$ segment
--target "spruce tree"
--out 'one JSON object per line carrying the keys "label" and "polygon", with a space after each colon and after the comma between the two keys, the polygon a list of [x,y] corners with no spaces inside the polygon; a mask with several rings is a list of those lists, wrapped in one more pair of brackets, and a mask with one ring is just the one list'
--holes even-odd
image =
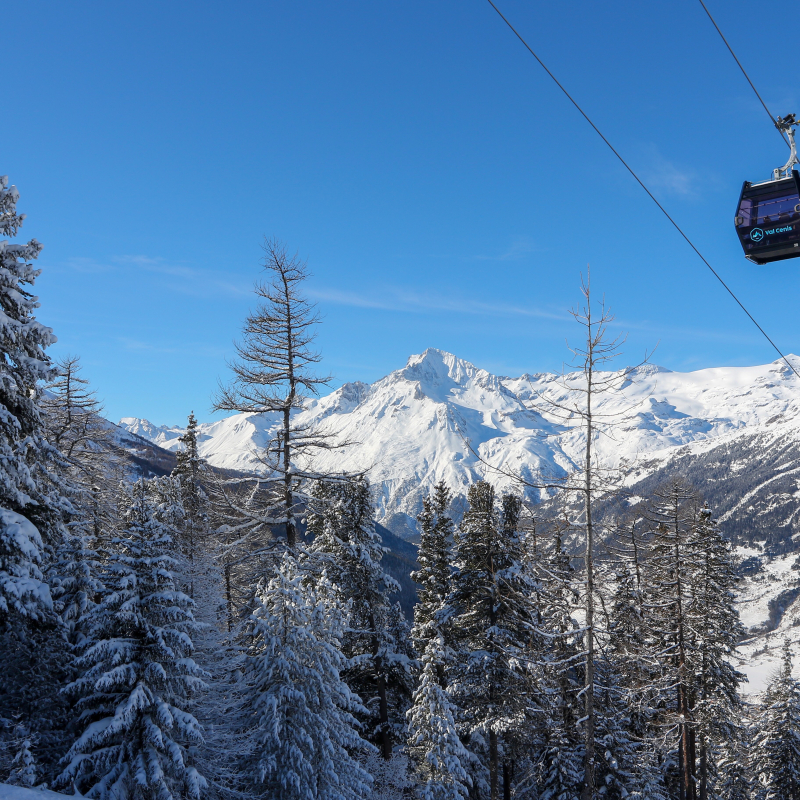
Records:
{"label": "spruce tree", "polygon": [[[614,566],[614,581],[609,603],[609,618],[604,659],[612,684],[608,697],[611,703],[604,704],[599,726],[608,727],[609,721],[616,721],[622,757],[616,759],[630,776],[627,788],[633,797],[660,800],[667,797],[659,762],[658,740],[664,732],[654,726],[658,713],[660,684],[657,651],[662,643],[654,641],[648,630],[648,621],[645,610],[646,596],[644,581],[646,547],[635,522],[618,527],[619,560]],[[602,754],[598,759],[598,766],[604,761]]]}
{"label": "spruce tree", "polygon": [[[60,520],[43,485],[42,469],[50,457],[44,440],[40,408],[41,393],[38,383],[51,377],[51,363],[44,350],[56,340],[51,329],[44,326],[34,317],[39,301],[29,290],[40,273],[32,264],[41,251],[42,245],[33,238],[26,245],[0,241],[0,309],[3,313],[0,328],[0,497],[0,625],[4,624],[10,615],[18,615],[31,619],[43,619],[52,609],[50,590],[42,574],[45,547],[56,545]],[[19,194],[15,186],[8,186],[8,178],[3,175],[0,179],[0,236],[15,237],[25,217],[16,211]]]}
{"label": "spruce tree", "polygon": [[753,797],[757,779],[753,774],[753,767],[752,760],[754,727],[749,717],[745,716],[736,727],[733,736],[720,745],[719,768],[720,776],[717,794],[724,800],[749,800]]}
{"label": "spruce tree", "polygon": [[277,571],[269,581],[263,581],[257,590],[250,632],[251,638],[248,681],[253,717],[251,753],[247,758],[254,788],[260,794],[285,800],[360,800],[368,795],[372,780],[356,759],[357,754],[371,748],[357,733],[358,724],[353,714],[365,710],[340,676],[346,662],[340,650],[347,617],[345,609],[334,597],[334,591],[323,574],[310,582],[291,554],[285,553]]}
{"label": "spruce tree", "polygon": [[420,530],[420,539],[417,556],[419,567],[411,576],[418,586],[418,599],[414,609],[414,625],[412,633],[417,650],[422,653],[428,640],[441,637],[441,622],[437,618],[444,606],[450,589],[452,540],[455,527],[448,511],[453,495],[442,480],[433,489],[432,496],[423,498],[423,510],[417,519]]}
{"label": "spruce tree", "polygon": [[[45,351],[56,340],[52,332],[35,318],[39,300],[31,292],[40,271],[32,265],[43,247],[34,239],[23,245],[2,238],[16,236],[25,216],[17,213],[18,192],[4,176],[0,180],[0,406],[0,655],[0,732],[13,729],[13,719],[24,719],[37,752],[46,763],[57,757],[62,744],[59,729],[63,719],[63,702],[58,693],[69,656],[53,606],[52,566],[65,537],[64,512],[69,505],[61,493],[53,468],[59,453],[46,442],[42,406],[42,383],[52,377],[52,365]],[[8,748],[8,734],[0,734],[4,751]]]}
{"label": "spruce tree", "polygon": [[695,717],[696,689],[695,678],[700,668],[699,655],[693,645],[693,615],[691,610],[695,577],[701,572],[700,554],[692,542],[692,531],[696,520],[697,502],[696,491],[678,476],[655,492],[648,514],[652,530],[652,538],[646,573],[647,596],[645,602],[650,651],[657,655],[660,667],[658,675],[654,676],[654,690],[659,708],[660,735],[673,743],[677,750],[675,758],[668,756],[665,761],[666,766],[674,764],[674,776],[668,777],[668,786],[678,792],[683,800],[697,800],[697,721]]}
{"label": "spruce tree", "polygon": [[67,689],[77,700],[76,707],[82,732],[68,752],[59,785],[75,784],[83,793],[96,800],[148,797],[166,800],[179,796],[198,798],[206,782],[190,763],[190,750],[202,741],[201,729],[189,710],[191,698],[205,687],[203,671],[193,662],[191,635],[195,630],[190,598],[175,589],[172,571],[175,562],[167,553],[173,544],[166,526],[158,521],[143,478],[133,489],[126,528],[107,555],[107,595],[96,610],[85,651],[77,663],[84,673]]}
{"label": "spruce tree", "polygon": [[536,612],[537,626],[549,638],[534,655],[541,664],[545,689],[545,716],[538,739],[534,739],[534,765],[535,781],[544,800],[574,800],[579,796],[584,777],[583,765],[585,744],[578,721],[582,716],[580,697],[582,682],[579,667],[581,656],[579,627],[574,616],[580,597],[577,586],[578,576],[563,546],[564,529],[559,519],[554,526],[552,540],[547,547],[540,547],[537,560],[540,573],[540,588],[537,594]]}
{"label": "spruce tree", "polygon": [[800,682],[792,677],[792,660],[790,646],[786,641],[781,667],[764,696],[762,705],[763,709],[759,721],[759,731],[755,746],[754,768],[762,790],[763,800],[800,800]]}
{"label": "spruce tree", "polygon": [[455,573],[449,603],[452,607],[453,621],[452,629],[460,663],[453,670],[448,685],[462,713],[462,723],[470,736],[485,741],[491,800],[498,799],[500,768],[504,767],[504,793],[511,796],[510,777],[507,763],[511,743],[529,724],[540,699],[529,674],[526,653],[530,640],[537,635],[533,602],[535,583],[523,568],[523,543],[519,533],[520,500],[510,495],[502,497],[502,512],[498,512],[493,486],[479,481],[468,489],[469,507],[458,530],[455,543]]}
{"label": "spruce tree", "polygon": [[37,783],[38,771],[35,758],[33,754],[31,740],[26,731],[20,731],[21,736],[18,747],[12,762],[12,769],[5,783],[12,785],[31,788]]}
{"label": "spruce tree", "polygon": [[390,759],[395,741],[404,739],[405,713],[410,703],[415,665],[410,648],[410,634],[398,608],[394,608],[389,596],[398,590],[398,583],[384,571],[381,562],[385,550],[376,531],[369,483],[364,477],[317,484],[314,509],[309,518],[309,530],[315,535],[310,550],[314,557],[317,570],[325,570],[343,601],[351,603],[350,622],[343,641],[343,651],[349,660],[345,675],[349,687],[360,696],[368,712],[367,724],[370,738],[379,743],[383,759]]}
{"label": "spruce tree", "polygon": [[696,554],[694,560],[699,567],[692,577],[691,599],[687,611],[691,624],[691,646],[696,654],[695,697],[694,714],[698,728],[699,800],[708,800],[714,787],[711,771],[715,750],[735,738],[742,711],[737,685],[747,678],[732,666],[730,658],[746,631],[739,619],[733,591],[737,577],[729,540],[723,537],[712,518],[707,502],[698,512],[691,532],[690,543]]}
{"label": "spruce tree", "polygon": [[186,431],[179,439],[180,445],[177,455],[177,462],[171,477],[179,483],[184,517],[179,528],[179,539],[184,556],[188,561],[190,596],[193,596],[195,561],[202,544],[209,532],[210,501],[201,482],[209,476],[207,462],[199,455],[197,436],[197,421],[192,411],[189,416]]}
{"label": "spruce tree", "polygon": [[467,769],[473,759],[459,738],[457,724],[460,713],[447,689],[447,671],[453,664],[454,655],[446,634],[451,571],[451,554],[454,523],[447,512],[453,495],[443,482],[438,482],[429,497],[424,498],[422,513],[417,517],[421,535],[418,553],[419,569],[411,574],[418,586],[418,600],[414,608],[414,623],[412,635],[417,651],[421,656],[422,668],[419,685],[414,693],[412,707],[408,712],[408,746],[423,785],[421,796],[427,800],[458,800],[467,796],[472,782]]}
{"label": "spruce tree", "polygon": [[422,783],[419,796],[424,800],[467,800],[472,782],[466,768],[472,758],[460,740],[456,723],[458,712],[447,690],[441,684],[441,676],[446,660],[444,640],[441,634],[434,633],[425,641],[420,682],[413,696],[413,706],[408,712],[408,747],[417,766],[417,771]]}

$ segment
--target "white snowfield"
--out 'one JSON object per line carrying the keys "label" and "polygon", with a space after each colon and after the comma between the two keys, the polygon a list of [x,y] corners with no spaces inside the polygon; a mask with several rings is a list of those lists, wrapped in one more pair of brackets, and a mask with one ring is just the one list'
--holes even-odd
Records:
{"label": "white snowfield", "polygon": [[[762,571],[741,581],[737,593],[737,605],[742,622],[751,631],[751,637],[739,648],[735,662],[738,669],[748,676],[748,682],[741,687],[744,694],[758,694],[764,690],[781,665],[782,651],[786,640],[790,641],[793,658],[793,670],[795,677],[800,678],[800,591],[798,597],[788,596],[780,622],[774,630],[765,632],[759,629],[766,623],[770,615],[769,602],[778,600],[783,594],[796,587],[800,572],[793,567],[798,558],[798,552],[766,560]],[[736,549],[738,557],[759,556],[760,550],[740,547]]]}
{"label": "white snowfield", "polygon": [[[67,795],[44,789],[15,786],[0,783],[0,800],[64,800]],[[81,795],[71,795],[75,797],[81,797]]]}
{"label": "white snowfield", "polygon": [[[455,490],[485,476],[502,489],[512,488],[515,482],[490,467],[529,477],[541,472],[558,475],[573,469],[583,450],[583,434],[560,421],[548,400],[567,405],[576,399],[561,389],[556,375],[541,373],[513,378],[496,376],[446,352],[432,349],[410,357],[406,366],[372,384],[348,383],[323,398],[311,400],[295,417],[304,424],[315,422],[353,445],[318,457],[319,469],[368,470],[377,492],[379,520],[386,522],[399,513],[414,519],[429,488],[442,478]],[[638,369],[620,392],[611,394],[596,410],[603,414],[618,414],[619,425],[612,438],[599,437],[600,455],[609,466],[623,466],[629,483],[648,473],[684,446],[696,453],[743,434],[759,432],[777,436],[796,431],[800,422],[800,381],[782,361],[761,366],[716,368],[681,374],[650,364]],[[236,415],[199,426],[200,453],[213,465],[242,471],[257,468],[251,452],[267,443],[278,421],[275,415]],[[167,449],[177,450],[183,427],[156,426],[144,419],[122,418],[120,426]],[[788,356],[800,369],[800,357]]]}

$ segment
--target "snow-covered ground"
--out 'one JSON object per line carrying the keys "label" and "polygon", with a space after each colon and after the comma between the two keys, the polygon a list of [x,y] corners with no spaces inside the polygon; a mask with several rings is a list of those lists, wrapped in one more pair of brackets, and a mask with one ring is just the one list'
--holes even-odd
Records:
{"label": "snow-covered ground", "polygon": [[0,783],[0,800],[65,800],[66,795],[47,790],[36,788],[33,789]]}
{"label": "snow-covered ground", "polygon": [[[739,650],[736,663],[738,668],[748,676],[748,683],[742,687],[744,694],[756,694],[763,691],[780,665],[784,641],[790,641],[793,655],[795,676],[800,678],[800,570],[794,567],[798,560],[798,553],[767,559],[758,548],[737,548],[737,556],[744,560],[748,558],[762,558],[763,566],[758,572],[742,579],[737,592],[737,604],[742,622],[748,628],[750,635]],[[780,607],[777,616],[775,610],[771,615],[770,600],[775,608]]]}

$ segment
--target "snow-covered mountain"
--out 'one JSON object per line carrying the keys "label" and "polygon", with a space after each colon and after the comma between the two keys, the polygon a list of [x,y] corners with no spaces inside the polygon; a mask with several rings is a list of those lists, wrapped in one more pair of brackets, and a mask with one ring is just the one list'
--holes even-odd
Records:
{"label": "snow-covered mountain", "polygon": [[119,421],[118,426],[139,437],[147,440],[166,450],[176,450],[178,443],[178,439],[186,430],[182,428],[165,426],[156,426],[147,420],[133,417],[124,417]]}
{"label": "snow-covered mountain", "polygon": [[[555,374],[540,373],[513,378],[494,375],[448,353],[433,349],[410,357],[406,365],[372,384],[348,383],[328,395],[311,401],[298,415],[303,423],[317,422],[352,445],[318,457],[320,469],[357,470],[368,468],[378,495],[378,514],[383,523],[400,534],[411,529],[425,492],[441,478],[457,489],[487,475],[501,488],[511,488],[514,481],[482,464],[530,477],[540,473],[559,475],[571,470],[581,454],[584,436],[555,417],[547,400],[570,403]],[[748,454],[774,451],[777,456],[800,444],[800,381],[782,361],[761,366],[720,368],[681,373],[650,365],[639,368],[620,392],[603,401],[602,413],[624,412],[614,438],[600,438],[599,451],[606,464],[623,468],[629,486],[643,481],[676,460],[699,459],[722,446],[736,452],[736,459],[726,467],[736,477],[748,469]],[[200,452],[212,465],[239,470],[254,469],[253,449],[265,445],[279,420],[272,415],[235,415],[217,422],[199,424]],[[176,450],[183,428],[159,426],[138,418],[123,418],[120,426],[169,450]]]}
{"label": "snow-covered mountain", "polygon": [[[751,676],[750,692],[761,690],[777,663],[784,636],[800,643],[800,570],[792,568],[797,560],[795,536],[800,535],[800,381],[782,361],[760,366],[708,369],[683,374],[655,366],[640,367],[620,392],[605,399],[599,411],[622,414],[613,438],[601,437],[598,446],[604,463],[620,468],[633,497],[617,503],[622,508],[651,493],[657,484],[678,471],[699,487],[719,515],[724,532],[735,540],[749,572],[739,590],[739,608],[753,636],[741,651],[741,668]],[[512,479],[486,469],[481,460],[506,471],[532,477],[540,472],[564,475],[581,458],[583,435],[556,418],[547,400],[568,405],[571,399],[554,374],[540,373],[513,378],[494,375],[448,353],[430,348],[374,384],[350,383],[310,403],[297,415],[305,422],[317,422],[353,444],[319,459],[320,468],[351,471],[367,468],[378,495],[380,520],[397,534],[413,539],[415,518],[425,492],[440,478],[456,489],[486,476],[501,488],[514,488]],[[266,444],[279,420],[269,416],[239,415],[199,426],[200,453],[215,466],[243,470],[254,468],[252,450]],[[149,421],[126,417],[119,426],[168,450],[176,450],[183,428],[152,425]]]}

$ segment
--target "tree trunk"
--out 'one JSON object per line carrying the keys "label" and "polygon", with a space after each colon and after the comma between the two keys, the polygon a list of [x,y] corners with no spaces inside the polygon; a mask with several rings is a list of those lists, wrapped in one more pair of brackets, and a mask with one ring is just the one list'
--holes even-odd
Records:
{"label": "tree trunk", "polygon": [[582,793],[582,800],[593,800],[595,792],[595,730],[594,707],[594,587],[593,560],[592,486],[592,467],[591,458],[592,436],[592,411],[591,404],[592,382],[592,368],[590,360],[587,382],[585,475],[584,493],[585,497],[586,536],[585,549],[586,589],[586,663],[584,692],[585,710],[585,738],[584,787]]}
{"label": "tree trunk", "polygon": [[370,613],[369,622],[372,632],[372,646],[375,670],[376,684],[379,701],[379,736],[382,757],[388,761],[392,758],[393,745],[388,716],[388,693],[386,679],[383,673],[383,665],[378,656],[379,648],[379,640],[374,616]]}
{"label": "tree trunk", "polygon": [[227,618],[227,624],[229,633],[232,629],[232,601],[231,590],[232,592],[231,583],[231,565],[226,562],[224,570],[225,572],[226,596]]}
{"label": "tree trunk", "polygon": [[[687,800],[694,800],[694,783],[692,779],[691,770],[689,734],[689,727],[687,722],[683,722],[681,726],[681,746],[682,796]],[[681,689],[681,695],[683,699],[684,692]]]}
{"label": "tree trunk", "polygon": [[686,683],[687,672],[682,604],[682,594],[680,538],[679,498],[675,496],[674,507],[675,555],[674,567],[675,571],[679,683],[678,686],[678,711],[683,721],[681,727],[682,734],[681,751],[682,759],[681,764],[683,793],[686,800],[696,800],[696,786],[694,778],[695,768],[695,757],[690,716],[691,710],[689,704],[688,691]]}
{"label": "tree trunk", "polygon": [[511,780],[512,782],[511,774],[512,772],[510,762],[506,758],[503,763],[503,800],[511,800]]}
{"label": "tree trunk", "polygon": [[490,800],[498,800],[498,741],[496,732],[492,730],[489,734],[489,760],[490,782]]}
{"label": "tree trunk", "polygon": [[391,733],[389,728],[388,713],[388,702],[386,681],[384,675],[379,675],[377,681],[379,700],[380,726],[380,737],[382,757],[387,761],[391,759],[393,750]]}
{"label": "tree trunk", "polygon": [[708,790],[707,747],[707,743],[704,737],[701,745],[700,752],[700,792],[699,794],[700,800],[708,800]]}
{"label": "tree trunk", "polygon": [[291,432],[290,421],[290,408],[288,404],[284,409],[283,458],[284,486],[284,501],[286,516],[286,534],[288,547],[292,550],[296,550],[297,544],[297,534],[293,512],[293,498],[291,478],[291,451],[290,436]]}

